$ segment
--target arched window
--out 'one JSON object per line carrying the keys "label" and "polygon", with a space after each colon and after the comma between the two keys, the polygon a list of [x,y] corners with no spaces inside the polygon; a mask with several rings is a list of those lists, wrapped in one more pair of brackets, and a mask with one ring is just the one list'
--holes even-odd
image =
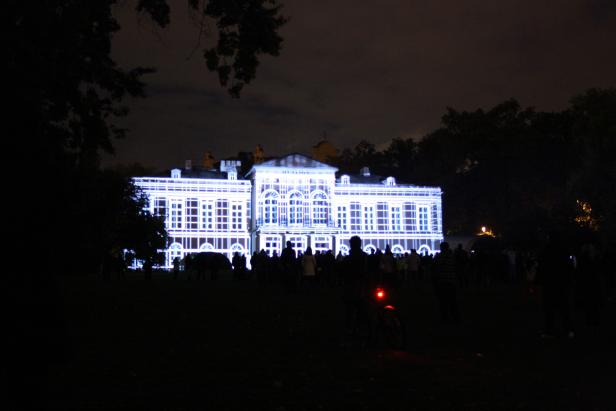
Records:
{"label": "arched window", "polygon": [[403,255],[405,251],[404,252],[404,248],[401,245],[397,244],[398,245],[394,245],[391,249],[392,253],[397,256]]}
{"label": "arched window", "polygon": [[377,250],[375,246],[371,244],[369,244],[364,247],[364,252],[370,255],[371,254]]}
{"label": "arched window", "polygon": [[318,192],[312,196],[312,219],[313,225],[327,225],[328,221],[329,213],[329,202],[328,198],[326,194],[322,192]]}
{"label": "arched window", "polygon": [[178,243],[174,243],[169,246],[168,251],[168,260],[167,265],[172,267],[174,259],[177,258],[181,259],[183,258],[182,253],[182,245]]}
{"label": "arched window", "polygon": [[278,224],[278,204],[279,194],[275,191],[269,191],[264,193],[262,199],[263,224]]}
{"label": "arched window", "polygon": [[427,254],[432,254],[432,251],[429,246],[425,245],[421,245],[423,246],[420,246],[418,250],[417,249],[418,254],[422,255]]}
{"label": "arched window", "polygon": [[214,251],[214,247],[212,244],[205,242],[200,246],[200,250],[206,252]]}
{"label": "arched window", "polygon": [[244,248],[242,245],[238,243],[235,243],[231,245],[228,257],[231,261],[236,251],[241,256],[245,254]]}
{"label": "arched window", "polygon": [[339,248],[339,252],[344,256],[347,256],[349,253],[349,247],[345,244],[341,244]]}
{"label": "arched window", "polygon": [[289,225],[301,225],[303,222],[303,195],[299,192],[295,191],[289,195],[288,208],[288,217]]}

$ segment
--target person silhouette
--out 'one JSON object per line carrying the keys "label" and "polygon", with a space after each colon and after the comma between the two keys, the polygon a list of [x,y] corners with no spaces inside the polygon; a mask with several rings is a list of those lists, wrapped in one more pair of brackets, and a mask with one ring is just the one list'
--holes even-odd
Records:
{"label": "person silhouette", "polygon": [[295,291],[297,287],[297,281],[296,258],[296,254],[291,241],[287,241],[286,246],[283,250],[281,254],[282,277],[283,285],[287,291]]}
{"label": "person silhouette", "polygon": [[561,236],[559,233],[554,232],[549,235],[548,242],[544,250],[539,259],[536,282],[541,288],[544,316],[544,331],[541,336],[544,338],[554,336],[554,324],[556,315],[559,315],[562,322],[563,330],[569,338],[573,338],[575,334],[572,329],[569,298],[573,269],[573,264],[569,254],[566,249]]}
{"label": "person silhouette", "polygon": [[313,289],[316,283],[317,264],[316,259],[312,252],[310,245],[306,249],[301,261],[302,271],[302,284],[304,288],[309,289],[307,288]]}
{"label": "person silhouette", "polygon": [[176,280],[178,279],[180,268],[180,259],[179,257],[175,257],[173,260],[173,279]]}
{"label": "person silhouette", "polygon": [[454,253],[455,265],[455,269],[458,280],[461,287],[465,287],[468,286],[468,267],[469,257],[467,252],[463,248],[462,244],[458,244],[458,245]]}
{"label": "person silhouette", "polygon": [[434,284],[437,297],[439,304],[440,311],[443,322],[460,322],[457,298],[457,278],[455,270],[455,258],[447,242],[442,242],[440,245],[441,252],[435,256],[433,266]]}
{"label": "person silhouette", "polygon": [[347,333],[354,334],[358,332],[361,319],[360,317],[364,300],[368,294],[368,274],[369,266],[368,257],[361,247],[361,238],[358,236],[352,236],[349,241],[350,248],[349,253],[344,259],[342,265],[342,278],[343,300],[345,307],[345,316]]}

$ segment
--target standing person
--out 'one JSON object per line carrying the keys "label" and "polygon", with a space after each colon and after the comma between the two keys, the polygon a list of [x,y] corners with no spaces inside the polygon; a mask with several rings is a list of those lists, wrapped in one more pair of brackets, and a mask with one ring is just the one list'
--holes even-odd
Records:
{"label": "standing person", "polygon": [[246,256],[243,254],[241,254],[240,257],[240,264],[241,278],[246,280],[248,271],[247,268],[247,263]]}
{"label": "standing person", "polygon": [[281,252],[281,260],[283,281],[283,285],[288,291],[292,291],[296,290],[297,285],[296,260],[296,254],[291,241],[287,241],[285,249]]}
{"label": "standing person", "polygon": [[179,257],[175,257],[173,260],[173,279],[177,281],[178,277],[180,269],[180,259]]}
{"label": "standing person", "polygon": [[455,258],[447,242],[442,242],[440,246],[441,253],[437,254],[434,260],[433,267],[434,283],[436,294],[439,304],[441,316],[443,322],[459,322],[459,314],[457,298],[457,292],[456,285],[457,281],[455,269]]}
{"label": "standing person", "polygon": [[420,261],[420,257],[416,250],[417,249],[412,249],[410,254],[407,258],[407,267],[409,275],[411,281],[417,281],[419,278]]}
{"label": "standing person", "polygon": [[382,276],[383,282],[386,285],[392,287],[394,286],[395,264],[394,257],[389,245],[387,245],[384,253],[380,255],[380,262],[379,269]]}
{"label": "standing person", "polygon": [[259,253],[258,252],[257,267],[264,284],[269,284],[272,282],[273,278],[270,272],[270,266],[269,257],[267,253],[264,249],[261,249]]}
{"label": "standing person", "polygon": [[331,286],[335,284],[335,280],[334,275],[336,260],[333,254],[332,250],[328,250],[323,257],[323,268],[322,273],[325,280],[324,282],[327,286]]}
{"label": "standing person", "polygon": [[570,309],[570,291],[573,268],[573,264],[561,238],[557,233],[551,233],[548,239],[548,244],[539,259],[537,274],[537,283],[541,288],[545,323],[542,338],[554,336],[554,325],[556,313],[562,321],[563,330],[569,338],[573,338],[575,335],[572,329]]}
{"label": "standing person", "polygon": [[257,251],[255,250],[251,256],[250,261],[251,270],[253,279],[254,278],[256,278],[258,283],[261,284],[263,283],[263,279],[260,272],[258,265],[258,261],[259,259]]}
{"label": "standing person", "polygon": [[425,250],[424,253],[420,258],[420,269],[419,274],[422,281],[425,279],[428,280],[432,275],[432,271],[433,259],[431,255]]}
{"label": "standing person", "polygon": [[335,262],[334,271],[334,275],[335,285],[342,285],[343,283],[343,273],[345,256],[343,256],[341,251],[339,251],[336,257]]}
{"label": "standing person", "polygon": [[349,241],[350,248],[349,253],[343,260],[341,272],[343,291],[343,299],[345,307],[345,315],[347,332],[350,334],[356,334],[359,330],[359,326],[361,319],[362,305],[368,292],[368,272],[369,268],[368,257],[361,248],[361,238],[358,236],[352,236]]}
{"label": "standing person", "polygon": [[233,276],[234,280],[239,280],[241,277],[241,260],[239,252],[235,252],[232,258],[232,260]]}
{"label": "standing person", "polygon": [[316,260],[313,254],[310,246],[308,246],[302,258],[301,266],[302,268],[302,283],[307,287],[313,288],[316,280],[316,275],[317,265]]}
{"label": "standing person", "polygon": [[461,287],[466,287],[468,284],[468,264],[469,260],[468,253],[463,249],[462,244],[458,244],[454,254],[455,262],[455,268],[458,279]]}
{"label": "standing person", "polygon": [[277,283],[281,281],[281,275],[282,277],[281,271],[280,258],[278,255],[277,250],[273,250],[271,257],[268,257],[268,274],[271,280],[269,280]]}
{"label": "standing person", "polygon": [[316,284],[321,285],[322,285],[323,281],[324,281],[323,268],[323,254],[319,251],[317,250],[314,254],[315,259],[316,263]]}
{"label": "standing person", "polygon": [[367,270],[370,274],[374,276],[378,276],[379,272],[380,256],[382,254],[379,249],[377,253],[374,249],[371,249],[369,255],[367,255]]}
{"label": "standing person", "polygon": [[588,240],[581,247],[577,262],[577,288],[585,315],[586,324],[592,326],[598,326],[600,322],[600,309],[603,301],[603,297],[599,264],[599,253],[592,240]]}
{"label": "standing person", "polygon": [[396,269],[398,274],[398,280],[404,284],[408,281],[408,264],[407,266],[408,253],[405,253],[396,258]]}

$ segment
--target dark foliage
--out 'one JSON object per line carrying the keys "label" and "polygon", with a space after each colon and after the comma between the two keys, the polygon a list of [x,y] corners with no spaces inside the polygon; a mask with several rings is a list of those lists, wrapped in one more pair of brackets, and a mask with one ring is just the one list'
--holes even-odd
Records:
{"label": "dark foliage", "polygon": [[[508,100],[488,110],[479,109],[473,112],[459,111],[449,108],[442,119],[442,126],[419,141],[394,139],[386,150],[379,152],[370,142],[362,141],[353,149],[344,149],[336,162],[342,173],[356,173],[365,165],[381,176],[396,176],[401,181],[416,184],[438,185],[443,188],[444,220],[447,234],[469,234],[477,232],[481,225],[489,226],[508,242],[520,247],[534,247],[550,231],[557,227],[572,233],[581,229],[598,231],[605,241],[610,241],[616,228],[614,213],[616,204],[616,89],[599,90],[592,89],[572,99],[569,108],[561,112],[538,112],[531,108],[523,109],[516,100]],[[581,210],[582,203],[591,209]]]}
{"label": "dark foliage", "polygon": [[[164,246],[164,230],[159,222],[143,210],[144,200],[122,173],[99,170],[99,153],[113,153],[113,139],[125,137],[127,131],[115,125],[117,118],[127,115],[128,110],[122,103],[127,96],[141,97],[145,95],[142,76],[154,70],[150,68],[122,69],[111,59],[111,38],[120,28],[111,11],[119,5],[116,0],[91,1],[49,0],[33,3],[9,0],[3,10],[8,22],[6,29],[7,113],[6,137],[11,158],[20,161],[19,173],[27,173],[29,179],[11,179],[9,190],[20,200],[15,217],[19,223],[10,229],[9,236],[15,240],[17,262],[22,262],[35,253],[41,255],[31,273],[71,271],[78,266],[94,269],[105,265],[108,256],[123,247],[134,249],[137,255],[150,255],[152,247]],[[244,85],[254,79],[260,54],[278,55],[282,40],[276,32],[285,21],[276,2],[263,0],[229,1],[213,0],[207,1],[187,0],[188,7],[202,17],[201,37],[209,25],[218,36],[215,47],[206,48],[207,66],[218,73],[222,83],[235,98]],[[135,12],[147,14],[160,27],[170,24],[170,2],[163,0],[138,0]]]}

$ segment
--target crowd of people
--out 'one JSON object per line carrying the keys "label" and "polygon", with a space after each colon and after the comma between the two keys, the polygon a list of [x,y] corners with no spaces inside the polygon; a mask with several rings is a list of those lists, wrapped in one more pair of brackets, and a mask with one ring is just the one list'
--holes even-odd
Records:
{"label": "crowd of people", "polygon": [[[586,241],[576,250],[570,250],[558,235],[553,235],[541,252],[515,252],[509,249],[496,251],[476,249],[468,253],[460,243],[453,250],[447,242],[441,243],[440,253],[420,255],[416,250],[395,256],[388,245],[383,252],[377,249],[368,254],[362,251],[360,237],[352,238],[349,256],[343,256],[340,252],[336,255],[331,251],[314,253],[309,246],[303,252],[294,250],[292,243],[288,242],[279,256],[275,251],[270,257],[264,250],[252,253],[249,271],[245,257],[236,253],[231,262],[235,279],[253,278],[261,285],[279,284],[289,292],[300,292],[322,287],[341,287],[347,303],[355,304],[369,286],[379,284],[392,288],[412,286],[416,284],[430,283],[435,293],[442,321],[454,323],[460,322],[460,312],[458,308],[458,291],[468,287],[488,287],[504,283],[517,283],[526,287],[529,293],[540,293],[545,316],[545,328],[543,336],[547,337],[555,335],[555,320],[559,317],[563,333],[570,337],[575,336],[571,322],[571,304],[575,302],[582,308],[587,325],[599,325],[601,308],[606,300],[614,291],[614,273],[592,241]],[[177,278],[180,267],[179,261],[174,264],[174,277]]]}

